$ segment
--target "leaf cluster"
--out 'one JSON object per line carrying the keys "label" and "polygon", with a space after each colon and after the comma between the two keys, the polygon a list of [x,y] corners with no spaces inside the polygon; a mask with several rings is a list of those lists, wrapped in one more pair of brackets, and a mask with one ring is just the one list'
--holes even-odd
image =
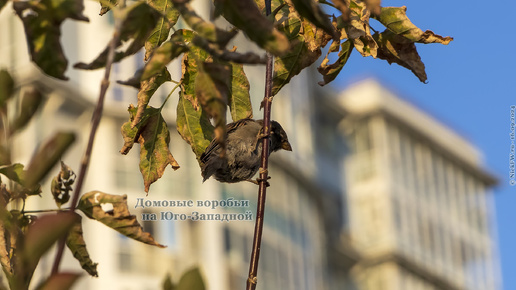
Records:
{"label": "leaf cluster", "polygon": [[[402,66],[410,70],[424,83],[427,79],[425,68],[414,43],[435,43],[448,44],[453,38],[440,36],[429,30],[423,32],[410,21],[406,13],[406,7],[382,7],[379,0],[272,0],[271,15],[266,18],[264,0],[213,0],[215,18],[222,18],[233,27],[224,29],[201,17],[186,0],[138,0],[125,7],[125,1],[100,0],[100,15],[112,11],[121,28],[115,44],[117,50],[113,61],[119,61],[144,49],[144,66],[131,79],[117,82],[138,89],[138,102],[136,107],[130,107],[129,121],[122,126],[122,133],[125,143],[120,153],[127,154],[136,141],[140,146],[140,168],[147,193],[151,184],[160,178],[168,164],[177,169],[179,165],[169,150],[169,130],[160,108],[153,108],[148,105],[155,91],[166,82],[175,82],[179,92],[176,123],[178,132],[191,147],[198,160],[208,144],[214,139],[225,149],[226,127],[226,112],[229,107],[233,121],[253,116],[249,92],[249,82],[243,68],[244,64],[253,65],[266,63],[264,56],[255,51],[237,52],[237,47],[227,48],[238,33],[242,33],[259,47],[275,56],[272,94],[276,95],[295,76],[321,58],[323,49],[328,50],[317,69],[322,76],[321,86],[334,81],[354,50],[365,57],[379,58]],[[74,0],[40,1],[33,0],[25,2],[14,2],[14,9],[24,24],[32,59],[46,74],[63,80],[67,62],[60,44],[60,26],[65,19],[88,21],[82,14],[83,2]],[[106,67],[109,45],[92,62],[75,64],[74,68],[90,70]],[[182,75],[181,80],[173,81],[167,67],[171,61],[181,57]],[[383,31],[375,31],[370,24],[372,18],[384,27]],[[184,22],[188,27],[179,29]]]}
{"label": "leaf cluster", "polygon": [[[10,150],[14,138],[33,118],[44,102],[45,96],[37,87],[24,88],[18,93],[14,79],[6,70],[0,70],[0,149],[0,264],[9,284],[10,289],[28,289],[33,274],[43,254],[49,250],[58,240],[64,239],[67,246],[84,270],[92,276],[98,277],[97,264],[92,261],[86,247],[82,227],[82,217],[76,212],[81,212],[89,218],[100,222],[124,235],[138,241],[162,248],[149,233],[143,231],[135,216],[129,212],[125,195],[112,195],[95,191],[84,194],[75,210],[62,209],[62,206],[69,202],[76,176],[72,169],[60,160],[76,139],[73,132],[58,132],[40,145],[31,159],[28,166],[12,162]],[[40,184],[59,162],[61,170],[51,181],[50,190],[58,208],[32,211],[25,208],[26,199],[44,194]],[[69,289],[81,274],[79,273],[55,273],[39,285],[37,289]],[[101,204],[112,204],[113,211],[103,211]],[[37,213],[48,213],[41,215]]]}

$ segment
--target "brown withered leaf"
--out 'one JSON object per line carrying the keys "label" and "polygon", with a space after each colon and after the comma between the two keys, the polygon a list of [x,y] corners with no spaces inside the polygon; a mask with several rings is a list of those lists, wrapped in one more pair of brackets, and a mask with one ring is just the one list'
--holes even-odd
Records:
{"label": "brown withered leaf", "polygon": [[339,39],[339,36],[337,32],[328,17],[319,6],[319,3],[313,0],[291,0],[296,10],[302,18],[306,19],[316,26],[324,30],[330,36],[335,39]]}
{"label": "brown withered leaf", "polygon": [[424,32],[412,23],[406,15],[407,8],[405,6],[401,7],[385,7],[381,9],[380,17],[374,17],[391,31],[394,33],[404,37],[413,42],[424,43],[426,44],[431,43],[440,43],[446,45],[450,43],[453,39],[452,37],[442,37],[429,30]]}
{"label": "brown withered leaf", "polygon": [[[87,217],[98,221],[126,236],[133,239],[144,243],[162,248],[166,247],[156,242],[150,233],[144,232],[142,227],[138,222],[135,216],[129,212],[127,202],[127,195],[112,195],[97,191],[93,191],[85,194],[81,197],[77,208],[83,212]],[[107,211],[103,211],[101,204],[111,204],[114,209]]]}
{"label": "brown withered leaf", "polygon": [[349,6],[350,10],[350,15],[349,22],[345,22],[345,31],[347,35],[348,39],[352,40],[355,48],[364,56],[372,56],[376,58],[377,52],[377,45],[372,36],[370,30],[369,24],[370,12],[367,8],[365,3],[361,1],[357,0],[355,1],[351,1]]}
{"label": "brown withered leaf", "polygon": [[378,58],[386,60],[391,64],[395,63],[410,70],[418,77],[421,82],[426,83],[427,77],[425,70],[425,66],[420,57],[413,42],[386,29],[384,32],[373,35],[379,45],[378,54]]}
{"label": "brown withered leaf", "polygon": [[275,57],[272,94],[276,95],[282,87],[289,83],[292,78],[298,74],[305,68],[314,63],[322,54],[321,48],[317,45],[315,45],[314,34],[314,29],[312,24],[299,18],[293,9],[289,6],[289,13],[286,17],[285,21],[278,25],[278,29],[287,35],[291,44],[290,50],[285,54],[280,57]]}
{"label": "brown withered leaf", "polygon": [[74,256],[79,262],[82,268],[89,274],[94,277],[98,277],[97,267],[98,263],[94,263],[91,259],[86,247],[86,244],[83,236],[82,223],[82,217],[76,213],[73,214],[77,216],[78,221],[72,228],[68,234],[66,240],[66,244]]}
{"label": "brown withered leaf", "polygon": [[323,76],[323,80],[318,83],[319,85],[323,86],[334,80],[342,69],[348,60],[353,49],[353,46],[350,40],[347,40],[343,42],[342,41],[340,51],[338,55],[338,59],[333,63],[328,65],[327,63],[329,62],[328,55],[326,57],[318,68],[318,72]]}
{"label": "brown withered leaf", "polygon": [[66,165],[62,160],[61,163],[61,169],[58,175],[53,178],[51,184],[51,191],[54,199],[59,209],[61,206],[69,201],[70,197],[70,193],[72,190],[72,186],[75,181],[76,176],[72,169]]}

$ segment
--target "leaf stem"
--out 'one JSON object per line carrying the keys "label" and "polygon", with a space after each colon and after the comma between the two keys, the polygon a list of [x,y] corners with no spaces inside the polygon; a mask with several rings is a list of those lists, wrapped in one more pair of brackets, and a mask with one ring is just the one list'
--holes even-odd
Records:
{"label": "leaf stem", "polygon": [[161,111],[164,107],[166,103],[169,99],[172,94],[174,93],[177,88],[181,86],[181,84],[182,83],[178,82],[172,80],[172,82],[176,84],[169,94],[167,96],[163,103],[160,107],[159,110]]}
{"label": "leaf stem", "polygon": [[23,210],[22,212],[23,214],[27,213],[31,214],[32,213],[37,213],[54,212],[59,212],[68,211],[71,209],[69,208],[63,208],[61,209],[51,209],[33,210]]}
{"label": "leaf stem", "polygon": [[[262,104],[264,109],[263,130],[261,162],[259,176],[259,183],[258,200],[252,250],[249,268],[249,272],[246,290],[256,290],[258,265],[259,260],[263,230],[264,215],[266,199],[266,190],[268,183],[268,167],[269,145],[270,123],[271,119],[272,91],[273,57],[271,53],[267,52],[265,91],[265,95]],[[271,0],[265,0],[266,10],[266,16],[271,15]]]}
{"label": "leaf stem", "polygon": [[[113,37],[110,43],[109,52],[107,58],[104,77],[101,83],[99,96],[95,110],[93,113],[91,128],[86,150],[82,159],[79,174],[69,210],[71,212],[75,211],[86,175],[87,170],[90,162],[95,136],[102,116],[105,96],[110,83],[109,81],[111,70],[114,60],[116,45],[119,41],[122,28],[122,19],[117,19],[115,26]],[[66,239],[63,238],[58,241],[58,246],[51,273],[52,275],[57,274],[63,253]],[[114,10],[113,14],[118,10],[122,10],[125,6],[125,0],[122,0],[118,9]]]}

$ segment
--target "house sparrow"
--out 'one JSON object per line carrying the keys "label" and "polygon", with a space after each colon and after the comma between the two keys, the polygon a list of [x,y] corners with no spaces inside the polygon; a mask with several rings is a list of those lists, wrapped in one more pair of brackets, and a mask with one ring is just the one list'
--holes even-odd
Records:
{"label": "house sparrow", "polygon": [[[200,159],[202,163],[201,170],[203,182],[213,175],[215,179],[221,182],[233,183],[251,179],[260,168],[262,147],[262,135],[263,120],[255,120],[247,118],[231,123],[227,124],[226,156],[220,157],[221,147],[214,139],[205,150]],[[279,123],[271,120],[270,141],[269,153],[283,149],[288,151],[292,151],[292,149],[285,132]]]}

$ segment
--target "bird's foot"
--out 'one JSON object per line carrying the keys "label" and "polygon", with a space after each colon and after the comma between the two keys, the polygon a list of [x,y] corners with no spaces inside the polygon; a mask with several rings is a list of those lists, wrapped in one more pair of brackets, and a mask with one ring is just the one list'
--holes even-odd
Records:
{"label": "bird's foot", "polygon": [[[258,184],[264,179],[259,178],[255,179],[251,179],[245,180],[252,183],[256,185],[260,185]],[[270,185],[271,184],[267,181],[266,181],[265,185],[267,186],[265,187],[269,187]],[[271,178],[270,175],[269,177],[268,175],[267,180],[272,179]]]}

